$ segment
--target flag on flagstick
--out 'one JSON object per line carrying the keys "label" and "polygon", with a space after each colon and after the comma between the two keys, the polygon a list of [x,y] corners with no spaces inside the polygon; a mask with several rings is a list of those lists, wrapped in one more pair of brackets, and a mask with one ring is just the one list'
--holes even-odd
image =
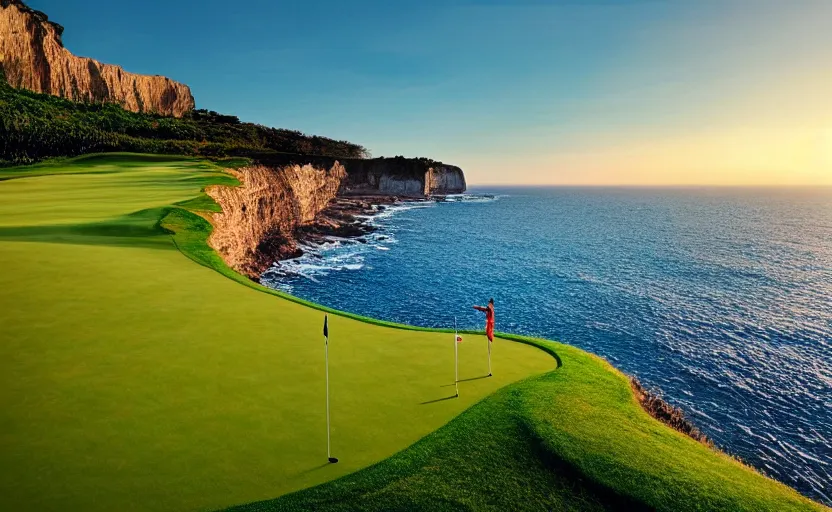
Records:
{"label": "flag on flagstick", "polygon": [[330,412],[329,389],[328,364],[328,337],[329,333],[328,328],[328,315],[325,315],[325,319],[323,329],[323,334],[325,338],[325,359],[326,381],[326,407],[327,429],[327,455],[330,463],[337,463],[338,459],[331,456],[330,427]]}

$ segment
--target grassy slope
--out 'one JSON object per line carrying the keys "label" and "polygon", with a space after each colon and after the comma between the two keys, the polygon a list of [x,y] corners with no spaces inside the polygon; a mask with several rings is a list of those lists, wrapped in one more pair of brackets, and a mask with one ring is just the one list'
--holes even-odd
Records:
{"label": "grassy slope", "polygon": [[[2,460],[5,504],[98,508],[202,508],[218,502],[244,502],[253,494],[274,495],[340,476],[356,456],[349,470],[378,459],[382,451],[404,446],[406,434],[431,424],[437,425],[502,382],[552,365],[520,344],[498,342],[498,378],[464,381],[462,400],[442,400],[451,387],[442,387],[449,367],[424,363],[435,347],[437,359],[447,355],[446,336],[403,330],[382,330],[341,317],[332,324],[344,337],[337,371],[346,383],[333,411],[336,422],[336,451],[347,465],[320,466],[319,446],[309,446],[309,433],[320,428],[319,394],[298,382],[320,383],[319,346],[315,343],[321,315],[299,304],[281,303],[189,264],[175,252],[145,249],[145,244],[87,246],[4,243],[0,230],[0,290],[23,285],[33,293],[1,292],[4,326],[0,356],[13,373],[4,381],[3,411]],[[372,509],[539,509],[822,510],[818,505],[650,419],[635,402],[624,377],[599,359],[565,345],[515,338],[561,356],[563,368],[504,388],[409,448],[376,465],[321,486],[242,508],[256,510]],[[199,216],[149,205],[150,211],[164,216],[163,226],[177,231],[176,245],[193,259],[243,283],[203,243],[209,227]],[[481,338],[463,343],[464,376],[478,374]],[[90,244],[96,233],[69,231],[70,242]],[[379,386],[380,365],[398,365]],[[93,226],[117,224],[131,217],[117,216],[116,221],[94,221]],[[442,366],[431,385],[421,383],[436,368]],[[90,172],[89,160],[69,171]],[[178,163],[191,174],[200,163]],[[275,340],[260,338],[282,327]],[[25,230],[19,230],[11,238],[25,239]],[[275,308],[263,316],[258,308]],[[209,204],[198,198],[187,204]]]}
{"label": "grassy slope", "polygon": [[410,448],[381,463],[338,480],[273,500],[236,507],[234,511],[311,510],[405,510],[413,508],[432,510],[648,510],[686,511],[738,510],[757,511],[828,510],[780,484],[654,421],[635,402],[626,378],[601,359],[563,344],[513,337],[557,353],[563,365],[557,370],[504,388]]}
{"label": "grassy slope", "polygon": [[[435,430],[486,395],[511,382],[555,367],[551,357],[528,346],[502,342],[497,346],[496,377],[462,382],[460,400],[439,400],[452,394],[452,339],[441,333],[393,330],[342,317],[330,318],[333,449],[343,462],[333,466],[325,463],[322,312],[238,284],[183,257],[158,222],[165,214],[167,226],[205,223],[200,217],[168,207],[175,202],[192,202],[206,184],[231,181],[213,166],[197,161],[112,156],[68,161],[55,168],[57,175],[0,181],[0,510],[204,510],[264,499],[336,478],[388,457]],[[481,377],[485,369],[485,340],[474,336],[461,345],[463,378]],[[205,256],[203,231],[177,235],[177,243],[197,259]],[[7,170],[4,177],[19,177],[21,170]]]}

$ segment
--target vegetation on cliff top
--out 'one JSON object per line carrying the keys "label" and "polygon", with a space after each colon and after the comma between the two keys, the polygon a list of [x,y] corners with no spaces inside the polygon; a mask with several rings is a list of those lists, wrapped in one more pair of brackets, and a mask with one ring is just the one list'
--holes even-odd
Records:
{"label": "vegetation on cliff top", "polygon": [[[317,487],[243,507],[252,510],[381,510],[422,508],[436,510],[512,509],[827,510],[784,486],[657,422],[640,408],[625,377],[598,358],[569,346],[517,337],[514,344],[496,340],[495,378],[482,378],[484,338],[467,334],[461,348],[462,397],[452,400],[451,342],[446,334],[339,316],[330,318],[334,454],[342,459],[335,465],[325,463],[320,307],[286,299],[232,272],[206,244],[211,224],[185,208],[215,209],[200,190],[212,183],[234,185],[234,180],[209,162],[153,156],[104,155],[0,171],[0,339],[3,435],[0,440],[0,509],[208,509],[261,500],[342,477]],[[539,375],[509,386],[476,405],[476,401],[520,377]],[[469,406],[475,406],[444,427],[438,428]],[[203,266],[187,261],[175,247]],[[350,474],[387,456],[383,462]]]}
{"label": "vegetation on cliff top", "polygon": [[233,156],[265,156],[282,153],[343,158],[364,158],[369,156],[368,150],[357,144],[304,134],[300,132],[241,122],[235,117],[197,109],[182,118],[176,118],[130,112],[112,103],[77,103],[58,97],[12,88],[0,72],[0,164],[26,164],[57,156],[72,156],[96,152],[120,151],[214,157]]}

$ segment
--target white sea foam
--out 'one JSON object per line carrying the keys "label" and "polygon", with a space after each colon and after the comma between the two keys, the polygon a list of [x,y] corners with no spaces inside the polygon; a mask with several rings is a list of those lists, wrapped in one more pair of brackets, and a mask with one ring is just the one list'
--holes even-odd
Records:
{"label": "white sea foam", "polygon": [[488,194],[454,194],[445,196],[441,202],[454,202],[477,203],[482,203],[495,201],[503,196]]}
{"label": "white sea foam", "polygon": [[[433,201],[411,201],[375,208],[377,213],[356,216],[377,230],[357,239],[332,236],[326,237],[321,244],[301,244],[302,257],[277,262],[264,273],[261,280],[265,285],[291,293],[292,289],[292,278],[306,278],[315,282],[333,272],[356,271],[363,269],[365,255],[371,251],[388,251],[398,242],[395,237],[395,232],[407,230],[400,225],[408,219],[395,218],[400,214],[409,211],[436,207],[440,203]],[[446,196],[445,202],[482,202],[495,200],[494,196],[463,195]]]}

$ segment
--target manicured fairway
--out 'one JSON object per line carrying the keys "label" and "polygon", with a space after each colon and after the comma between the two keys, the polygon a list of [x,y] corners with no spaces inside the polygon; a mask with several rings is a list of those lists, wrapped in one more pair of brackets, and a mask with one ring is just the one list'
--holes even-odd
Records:
{"label": "manicured fairway", "polygon": [[[211,165],[188,160],[162,161],[158,158],[110,157],[85,159],[52,168],[58,175],[0,181],[0,510],[207,510],[269,498],[341,476],[393,455],[444,424],[483,397],[510,382],[555,368],[554,358],[532,346],[496,341],[494,379],[476,379],[486,373],[485,339],[468,335],[461,347],[461,379],[461,399],[441,400],[452,394],[452,338],[446,334],[390,329],[339,317],[330,317],[333,448],[341,463],[325,465],[322,312],[246,287],[184,257],[157,223],[169,205],[193,199],[208,183],[234,183]],[[0,171],[0,178],[17,177],[20,171]]]}

